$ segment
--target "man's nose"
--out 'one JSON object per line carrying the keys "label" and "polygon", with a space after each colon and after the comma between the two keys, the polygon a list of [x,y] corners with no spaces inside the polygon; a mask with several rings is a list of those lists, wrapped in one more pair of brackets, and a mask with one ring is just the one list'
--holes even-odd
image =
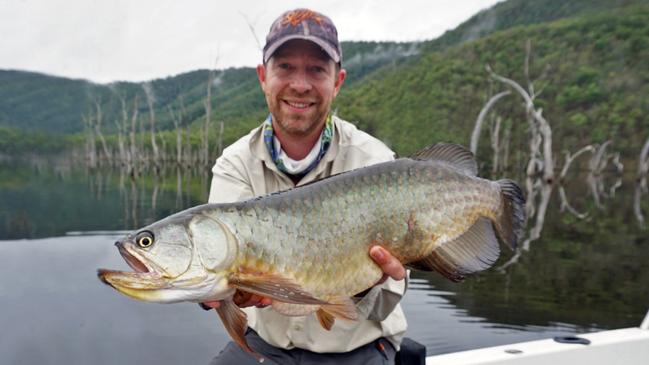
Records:
{"label": "man's nose", "polygon": [[305,72],[295,72],[292,76],[290,85],[292,89],[299,93],[304,93],[309,91],[312,87],[307,75]]}

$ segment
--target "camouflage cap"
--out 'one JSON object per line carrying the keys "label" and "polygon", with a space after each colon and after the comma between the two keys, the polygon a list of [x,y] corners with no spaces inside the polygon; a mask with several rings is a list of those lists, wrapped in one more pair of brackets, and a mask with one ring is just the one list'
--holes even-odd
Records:
{"label": "camouflage cap", "polygon": [[302,39],[312,41],[321,47],[330,57],[334,62],[339,63],[342,61],[342,50],[339,42],[336,28],[331,19],[324,15],[308,9],[295,9],[284,13],[274,21],[266,38],[266,44],[263,50],[263,62],[266,63],[277,49],[287,41],[295,39]]}

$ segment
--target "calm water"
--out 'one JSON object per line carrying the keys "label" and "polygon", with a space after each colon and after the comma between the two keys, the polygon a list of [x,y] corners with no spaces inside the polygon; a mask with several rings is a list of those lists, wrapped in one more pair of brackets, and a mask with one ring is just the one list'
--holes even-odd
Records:
{"label": "calm water", "polygon": [[[50,163],[31,167],[6,165],[0,167],[0,318],[0,364],[106,364],[129,363],[147,364],[208,363],[228,339],[215,313],[203,311],[193,304],[162,305],[138,302],[118,294],[98,281],[95,274],[98,267],[127,269],[113,244],[120,231],[129,230],[205,200],[209,183],[208,175],[167,170],[162,177],[132,181],[117,171],[98,174]],[[649,227],[639,222],[633,208],[635,188],[631,175],[615,191],[616,178],[608,178],[591,193],[586,177],[575,177],[566,190],[572,207],[589,215],[586,219],[578,219],[565,209],[561,212],[558,188],[553,192],[540,239],[531,243],[531,249],[503,273],[493,269],[456,285],[433,273],[414,273],[410,289],[402,303],[410,324],[408,335],[427,346],[429,354],[433,354],[548,337],[638,325],[649,305]],[[649,195],[643,194],[640,207],[645,216],[649,215]],[[496,266],[504,264],[513,256],[507,252]]]}

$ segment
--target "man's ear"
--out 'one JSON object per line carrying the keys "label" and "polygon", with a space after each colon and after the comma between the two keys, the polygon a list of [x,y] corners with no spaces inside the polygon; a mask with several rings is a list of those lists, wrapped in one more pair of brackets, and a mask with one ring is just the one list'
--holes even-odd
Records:
{"label": "man's ear", "polygon": [[266,69],[265,65],[261,64],[258,64],[256,70],[257,74],[260,85],[263,91],[264,89],[265,91],[266,75]]}
{"label": "man's ear", "polygon": [[342,86],[346,77],[346,70],[341,68],[337,73],[335,82],[334,97],[336,97]]}

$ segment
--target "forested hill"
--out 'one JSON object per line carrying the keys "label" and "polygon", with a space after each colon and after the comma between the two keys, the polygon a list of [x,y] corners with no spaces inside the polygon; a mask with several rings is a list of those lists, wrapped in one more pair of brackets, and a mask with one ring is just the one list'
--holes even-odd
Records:
{"label": "forested hill", "polygon": [[636,4],[646,3],[645,0],[545,0],[538,1],[521,0],[508,0],[499,3],[474,15],[456,28],[448,31],[440,37],[425,43],[425,50],[430,51],[438,50],[464,42],[477,39],[495,32],[518,26],[523,26],[549,22],[564,18],[588,15],[604,11]]}
{"label": "forested hill", "polygon": [[[543,90],[537,101],[554,130],[557,149],[587,141],[598,142],[613,137],[627,148],[635,148],[647,127],[648,106],[644,96],[648,94],[649,5],[647,1],[577,0],[567,2],[556,0],[508,0],[477,14],[455,29],[434,40],[418,43],[344,42],[344,66],[350,75],[335,106],[340,115],[381,138],[402,154],[437,140],[457,141],[466,145],[476,117],[489,96],[506,88],[490,79],[484,67],[489,63],[497,73],[525,84],[523,69],[526,41],[532,44],[530,75],[537,77],[545,73],[546,77],[534,85]],[[121,116],[121,97],[131,108],[137,97],[140,118],[147,118],[148,109],[143,89],[152,90],[158,129],[173,128],[170,111],[185,110],[184,124],[203,120],[208,70],[199,70],[146,83],[118,83],[102,85],[19,71],[0,71],[0,126],[60,133],[75,133],[83,130],[82,115],[92,115],[94,100],[101,106],[105,133],[110,133]],[[265,104],[252,67],[216,71],[212,98],[213,120],[225,122],[225,142],[229,144],[265,116]],[[503,127],[520,134],[525,132],[523,111],[519,97],[513,94],[500,101],[493,114],[503,117]]]}
{"label": "forested hill", "polygon": [[[104,119],[103,127],[110,131],[115,129],[114,121],[121,118],[121,97],[132,103],[134,96],[138,94],[140,115],[146,117],[148,110],[145,97],[144,86],[150,89],[155,100],[154,105],[159,127],[164,129],[174,127],[168,108],[179,109],[181,99],[186,112],[185,118],[190,122],[202,117],[205,112],[203,103],[206,93],[206,84],[209,70],[198,70],[144,83],[120,82],[108,84],[97,84],[84,80],[76,80],[30,72],[11,70],[0,70],[0,125],[27,131],[44,131],[52,133],[75,133],[83,130],[82,116],[93,112],[95,100],[101,105]],[[238,120],[260,112],[265,106],[254,69],[247,67],[215,71],[214,87],[212,91],[215,119]],[[353,85],[381,65],[418,53],[419,43],[371,42],[343,42],[345,65],[350,74],[346,85]]]}
{"label": "forested hill", "polygon": [[[398,71],[380,70],[362,84],[342,92],[337,105],[341,113],[349,119],[358,121],[359,126],[385,140],[401,153],[410,153],[417,148],[438,140],[452,141],[467,144],[475,121],[481,109],[490,96],[508,88],[489,77],[485,67],[489,64],[497,74],[516,80],[525,88],[524,65],[527,40],[531,43],[530,75],[532,80],[546,74],[535,86],[541,92],[536,101],[551,125],[555,136],[555,149],[573,151],[579,146],[589,143],[600,143],[612,138],[619,148],[637,151],[649,132],[649,66],[649,3],[529,26],[519,26],[437,52],[428,52],[399,66]],[[527,128],[522,97],[513,93],[496,105],[495,114],[503,117],[506,125],[516,125],[518,133],[526,133]],[[517,138],[521,143],[517,148],[526,149],[527,138]]]}

